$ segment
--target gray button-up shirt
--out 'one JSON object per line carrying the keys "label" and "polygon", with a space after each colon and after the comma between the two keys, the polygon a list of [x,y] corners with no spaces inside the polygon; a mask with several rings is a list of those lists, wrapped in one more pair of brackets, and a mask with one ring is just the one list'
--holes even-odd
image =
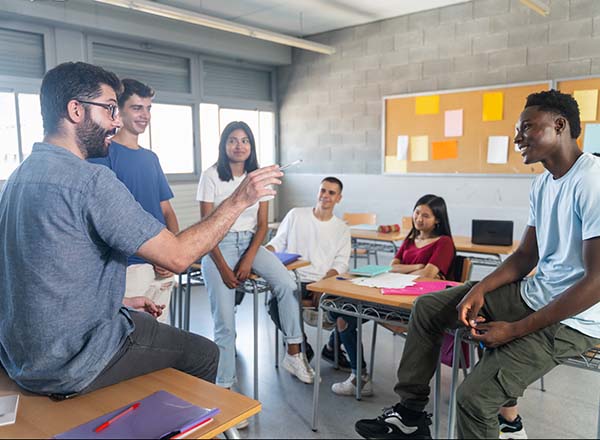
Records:
{"label": "gray button-up shirt", "polygon": [[121,304],[124,295],[127,256],[135,253],[142,244],[159,233],[165,227],[141,208],[126,188],[108,168],[86,162],[65,149],[44,143],[36,143],[31,154],[9,178],[0,194],[0,361],[12,379],[25,388],[37,393],[68,393],[80,391],[95,379],[111,360],[134,327],[128,312]]}

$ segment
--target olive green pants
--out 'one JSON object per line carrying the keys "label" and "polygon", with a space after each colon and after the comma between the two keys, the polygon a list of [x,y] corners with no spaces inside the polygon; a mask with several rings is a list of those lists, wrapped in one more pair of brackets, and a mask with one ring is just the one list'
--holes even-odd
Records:
{"label": "olive green pants", "polygon": [[[514,403],[529,385],[569,358],[580,354],[600,343],[599,339],[592,338],[562,324],[558,323],[497,348],[485,350],[482,358],[460,386],[457,393],[457,425],[459,438],[498,438],[499,429],[497,415],[500,407]],[[444,331],[460,326],[456,306],[475,283],[468,283],[461,286],[422,296],[415,302],[408,329],[408,335],[397,374],[398,380],[394,390],[400,396],[402,405],[413,410],[422,411],[428,402],[430,391],[429,384],[435,372]],[[522,300],[518,283],[512,283],[489,293],[485,297],[485,304],[480,313],[488,321],[500,321],[515,322],[534,312]]]}

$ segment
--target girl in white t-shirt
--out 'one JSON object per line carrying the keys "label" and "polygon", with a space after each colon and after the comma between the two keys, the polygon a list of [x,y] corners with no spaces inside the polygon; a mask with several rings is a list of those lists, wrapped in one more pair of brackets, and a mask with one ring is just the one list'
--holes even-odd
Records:
{"label": "girl in white t-shirt", "polygon": [[[209,295],[214,325],[214,339],[221,350],[216,384],[229,388],[236,382],[235,345],[235,289],[243,284],[253,271],[267,281],[278,302],[278,308],[288,350],[282,364],[285,369],[305,383],[313,383],[314,373],[301,349],[302,336],[299,314],[299,305],[295,294],[296,284],[277,257],[262,246],[268,227],[268,197],[245,210],[236,221],[222,241],[202,261],[203,274]],[[201,217],[205,219],[225,199],[230,196],[247,174],[258,168],[256,149],[253,133],[246,123],[238,121],[227,125],[223,131],[219,145],[219,157],[217,163],[202,173],[198,188],[197,199],[200,203]]]}

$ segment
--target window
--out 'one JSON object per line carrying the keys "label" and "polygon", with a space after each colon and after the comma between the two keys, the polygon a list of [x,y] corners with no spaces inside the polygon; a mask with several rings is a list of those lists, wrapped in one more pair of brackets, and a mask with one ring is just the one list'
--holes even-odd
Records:
{"label": "window", "polygon": [[258,161],[261,166],[269,165],[275,163],[275,136],[274,113],[266,111],[234,109],[230,108],[221,108],[214,104],[200,104],[200,111],[202,171],[213,165],[218,159],[218,149],[221,132],[231,121],[242,121],[248,124],[254,135],[257,148]]}
{"label": "window", "polygon": [[193,119],[191,106],[181,105],[160,104],[154,103],[152,107],[152,117],[149,131],[150,147],[159,157],[163,171],[167,174],[195,173],[194,164]]}
{"label": "window", "polygon": [[6,180],[23,159],[30,154],[33,143],[41,141],[43,137],[43,130],[40,109],[39,96],[35,94],[0,93],[0,136],[2,140],[0,148],[0,180]]}

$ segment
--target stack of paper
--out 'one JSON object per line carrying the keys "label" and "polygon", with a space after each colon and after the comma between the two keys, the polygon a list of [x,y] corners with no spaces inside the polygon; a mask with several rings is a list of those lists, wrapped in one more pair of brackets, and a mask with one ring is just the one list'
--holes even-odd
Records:
{"label": "stack of paper", "polygon": [[367,278],[357,278],[350,280],[355,284],[368,287],[385,288],[401,288],[414,285],[414,280],[419,276],[394,273],[390,272],[373,277]]}

